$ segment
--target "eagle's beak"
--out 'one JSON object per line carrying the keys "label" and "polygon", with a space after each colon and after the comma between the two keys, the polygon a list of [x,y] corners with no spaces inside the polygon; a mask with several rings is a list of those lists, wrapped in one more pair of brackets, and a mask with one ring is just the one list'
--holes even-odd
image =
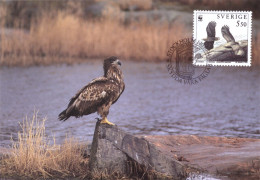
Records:
{"label": "eagle's beak", "polygon": [[117,61],[117,64],[121,66],[121,62],[118,58],[116,61]]}

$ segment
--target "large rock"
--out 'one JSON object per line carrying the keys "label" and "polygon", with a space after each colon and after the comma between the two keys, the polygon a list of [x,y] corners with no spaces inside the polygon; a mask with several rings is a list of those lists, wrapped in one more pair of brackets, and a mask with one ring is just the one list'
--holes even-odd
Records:
{"label": "large rock", "polygon": [[210,50],[203,54],[201,55],[199,59],[197,59],[198,62],[211,61],[243,61],[247,62],[247,57],[248,41],[246,40],[242,40],[232,44],[230,43],[223,44]]}
{"label": "large rock", "polygon": [[178,161],[168,154],[162,152],[154,145],[148,142],[146,139],[137,137],[126,133],[120,129],[116,126],[112,126],[105,124],[101,124],[98,120],[96,127],[94,135],[91,149],[90,162],[90,166],[91,170],[107,171],[111,173],[116,171],[122,173],[129,173],[129,169],[128,162],[133,161],[144,167],[148,170],[154,170],[165,175],[174,179],[182,179],[185,175],[184,170],[184,166]]}
{"label": "large rock", "polygon": [[110,18],[114,20],[120,20],[124,18],[124,14],[117,5],[110,1],[98,1],[100,2],[95,2],[87,6],[86,7],[83,11],[84,12],[84,16],[90,18]]}
{"label": "large rock", "polygon": [[[100,124],[99,120],[96,125],[91,148],[90,157],[90,168],[93,172],[93,170],[103,171],[107,171],[110,173],[116,171],[120,173],[125,173],[126,171],[126,164],[127,158],[126,154],[117,148],[114,144],[117,144],[124,135],[124,134],[119,132],[117,128],[112,128],[112,126],[105,124]],[[110,136],[109,137],[110,139],[114,139],[113,142],[106,138],[106,134],[107,132]]]}

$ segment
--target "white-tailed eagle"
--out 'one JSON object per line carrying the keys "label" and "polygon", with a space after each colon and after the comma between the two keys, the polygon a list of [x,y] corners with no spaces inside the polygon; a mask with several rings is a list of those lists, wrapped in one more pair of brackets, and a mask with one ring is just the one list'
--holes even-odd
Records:
{"label": "white-tailed eagle", "polygon": [[107,118],[109,111],[110,106],[115,103],[123,92],[125,87],[123,76],[121,69],[120,70],[121,63],[117,57],[111,57],[104,60],[103,68],[104,70],[104,76],[94,79],[88,84],[76,93],[76,95],[71,98],[69,103],[66,109],[59,114],[59,120],[65,121],[71,116],[75,116],[76,118],[93,113],[97,112],[102,118],[101,123],[106,123],[111,125],[115,125],[107,120]]}

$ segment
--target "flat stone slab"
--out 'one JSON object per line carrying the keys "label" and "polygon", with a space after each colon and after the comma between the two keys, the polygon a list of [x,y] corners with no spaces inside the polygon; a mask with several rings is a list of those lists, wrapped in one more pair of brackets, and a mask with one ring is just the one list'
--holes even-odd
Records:
{"label": "flat stone slab", "polygon": [[182,136],[178,136],[169,135],[165,136],[145,136],[143,137],[156,146],[162,152],[170,154],[187,166],[196,168],[213,175],[223,175],[231,177],[238,176],[246,176],[250,179],[260,179],[260,139],[237,138],[217,137],[206,137],[190,135]]}

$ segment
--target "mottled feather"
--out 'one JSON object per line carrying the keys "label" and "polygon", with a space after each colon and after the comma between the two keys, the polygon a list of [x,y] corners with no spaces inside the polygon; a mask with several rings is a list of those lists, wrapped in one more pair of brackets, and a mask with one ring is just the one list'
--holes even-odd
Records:
{"label": "mottled feather", "polygon": [[121,71],[116,63],[114,62],[118,59],[116,57],[112,57],[104,60],[104,71],[105,73],[103,77],[100,77],[93,80],[87,85],[81,89],[71,98],[69,103],[67,109],[59,114],[59,119],[65,121],[71,116],[79,117],[93,113],[98,112],[102,117],[107,116],[111,104],[115,103],[123,92],[125,86],[123,80],[123,76]]}

